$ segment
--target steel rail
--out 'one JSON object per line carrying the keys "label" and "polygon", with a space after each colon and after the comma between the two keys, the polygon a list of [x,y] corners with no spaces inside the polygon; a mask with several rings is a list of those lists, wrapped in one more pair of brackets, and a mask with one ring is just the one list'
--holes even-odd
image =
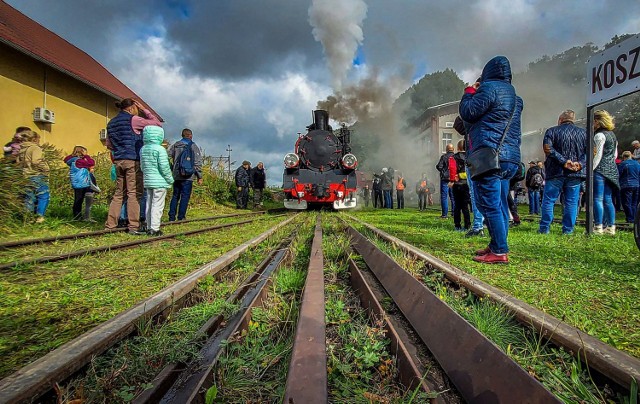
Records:
{"label": "steel rail", "polygon": [[[260,219],[265,219],[263,218],[254,219],[237,222],[218,225],[179,233],[167,234],[160,236],[156,236],[122,243],[92,248],[82,249],[67,253],[54,256],[49,256],[33,259],[28,259],[0,264],[0,271],[9,269],[24,265],[33,265],[60,261],[88,255],[96,254],[102,252],[117,250],[135,247],[141,245],[156,242],[162,240],[174,238],[180,236],[192,235],[216,230],[249,223],[253,222]],[[278,214],[271,217],[278,217]]]}
{"label": "steel rail", "polygon": [[213,374],[215,366],[224,349],[223,342],[228,340],[232,336],[247,329],[252,315],[252,309],[261,305],[268,293],[268,287],[272,282],[272,277],[289,251],[287,247],[293,241],[293,236],[285,240],[261,263],[259,268],[243,287],[244,292],[233,295],[234,301],[241,300],[240,309],[226,320],[217,316],[209,321],[213,323],[225,321],[224,326],[220,327],[216,326],[215,330],[209,330],[206,323],[201,331],[209,336],[199,351],[198,358],[191,363],[175,376],[175,380],[162,394],[158,393],[153,397],[141,397],[133,403],[174,403],[178,404],[205,401],[202,392],[213,384]]}
{"label": "steel rail", "polygon": [[[67,240],[84,238],[119,232],[123,232],[127,231],[127,228],[118,228],[114,229],[108,229],[65,235],[31,239],[26,239],[0,243],[0,249],[7,249],[20,247],[35,244],[40,244],[50,243]],[[257,215],[267,213],[272,211],[262,211],[260,212],[253,212],[229,214],[175,221],[162,222],[162,226],[166,226],[179,225],[193,222],[213,220],[217,219],[249,215]],[[280,212],[280,209],[274,209],[274,211]]]}
{"label": "steel rail", "polygon": [[617,384],[622,388],[628,391],[634,381],[640,381],[640,359],[633,357],[570,325],[557,318],[511,296],[501,290],[486,283],[451,265],[355,217],[347,215],[353,220],[359,223],[383,239],[395,245],[404,251],[424,261],[433,268],[442,272],[449,280],[466,288],[479,297],[486,297],[504,306],[524,325],[531,326],[544,337],[548,339],[558,346],[564,347],[588,366],[597,371]]}
{"label": "steel rail", "polygon": [[264,232],[182,278],[173,284],[116,316],[22,368],[0,381],[0,403],[11,403],[31,401],[50,389],[53,384],[61,381],[73,374],[90,362],[92,356],[99,355],[132,332],[141,321],[145,321],[164,310],[193,290],[199,281],[206,276],[215,274],[236,260],[239,256],[250,248],[258,244],[295,219],[295,215]]}
{"label": "steel rail", "polygon": [[347,232],[351,238],[352,247],[360,254],[367,265],[389,294],[466,401],[471,402],[539,403],[561,403],[558,399],[539,382],[426,287],[357,231],[349,225]]}
{"label": "steel rail", "polygon": [[324,264],[322,246],[322,232],[321,217],[318,213],[315,227],[307,275],[303,292],[301,306],[286,384],[283,403],[288,404],[303,404],[328,403],[326,340],[324,277]]}
{"label": "steel rail", "polygon": [[[391,322],[386,312],[383,308],[371,287],[353,259],[349,258],[348,261],[350,272],[350,279],[352,287],[359,297],[362,307],[366,309],[371,319],[372,318],[380,319],[386,332],[386,337],[390,339],[391,343],[389,346],[391,353],[396,356],[396,363],[398,370],[398,379],[404,386],[412,390],[417,388],[426,393],[437,392],[436,387],[426,382],[421,373],[418,367],[419,360],[411,352],[416,352],[416,348],[408,339],[405,333],[401,335]],[[445,402],[439,397],[432,399],[432,404]]]}

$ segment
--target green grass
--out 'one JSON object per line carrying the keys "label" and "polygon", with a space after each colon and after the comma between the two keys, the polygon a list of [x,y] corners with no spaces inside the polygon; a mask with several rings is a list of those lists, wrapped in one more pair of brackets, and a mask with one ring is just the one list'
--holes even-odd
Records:
{"label": "green grass", "polygon": [[[268,219],[219,231],[151,243],[135,249],[123,250],[89,256],[83,258],[16,269],[2,273],[0,280],[0,343],[0,377],[3,377],[97,325],[165,287],[202,265],[217,258],[237,245],[265,231],[284,219],[280,217]],[[114,239],[128,240],[132,237],[124,234],[109,235]]]}

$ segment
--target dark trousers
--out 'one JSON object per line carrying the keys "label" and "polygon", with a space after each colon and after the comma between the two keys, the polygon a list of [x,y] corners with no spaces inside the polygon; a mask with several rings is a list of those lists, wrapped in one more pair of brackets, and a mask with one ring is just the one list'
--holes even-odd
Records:
{"label": "dark trousers", "polygon": [[404,207],[404,190],[396,190],[397,208],[399,209],[403,209]]}
{"label": "dark trousers", "polygon": [[507,201],[509,210],[513,218],[514,223],[520,223],[520,220],[518,212],[517,207],[513,198],[510,191],[508,192]]}
{"label": "dark trousers", "polygon": [[175,180],[173,186],[173,195],[170,203],[169,216],[169,221],[176,221],[176,210],[177,212],[177,220],[184,220],[186,217],[186,213],[192,190],[193,182],[188,180]]}
{"label": "dark trousers", "polygon": [[246,209],[247,207],[248,200],[249,196],[248,187],[238,187],[241,188],[237,193],[236,202],[236,207],[239,209]]}
{"label": "dark trousers", "polygon": [[417,193],[418,197],[418,206],[421,211],[425,209],[426,207],[426,192],[419,192]]}
{"label": "dark trousers", "polygon": [[74,200],[72,209],[73,215],[73,219],[77,220],[81,219],[82,215],[82,205],[85,199],[85,195],[89,192],[92,192],[90,187],[86,187],[84,188],[74,189]]}
{"label": "dark trousers", "polygon": [[374,193],[374,208],[381,208],[384,206],[383,202],[383,198],[382,191],[380,190],[375,190]]}
{"label": "dark trousers", "polygon": [[620,193],[622,205],[623,207],[627,223],[633,223],[635,219],[636,208],[638,201],[638,187],[626,187],[621,189]]}
{"label": "dark trousers", "polygon": [[470,221],[470,215],[469,206],[471,202],[468,184],[456,184],[452,187],[452,191],[454,199],[454,226],[457,228],[461,228],[461,211],[464,218],[464,228],[469,229],[471,224]]}

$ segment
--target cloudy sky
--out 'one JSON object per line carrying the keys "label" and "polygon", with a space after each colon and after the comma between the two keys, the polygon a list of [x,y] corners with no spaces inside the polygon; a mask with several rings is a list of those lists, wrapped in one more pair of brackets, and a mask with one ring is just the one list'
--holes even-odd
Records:
{"label": "cloudy sky", "polygon": [[4,0],[9,4],[94,57],[163,116],[168,140],[176,141],[183,126],[194,130],[194,139],[211,156],[226,155],[227,144],[233,149],[232,160],[265,161],[271,183],[281,183],[282,156],[292,150],[298,132],[311,122],[311,112],[316,104],[339,89],[373,76],[396,96],[425,74],[452,67],[465,82],[475,79],[488,59],[498,54],[507,55],[515,72],[525,69],[530,61],[590,42],[601,48],[613,35],[640,32],[640,0],[212,0],[140,0],[135,2],[120,0]]}

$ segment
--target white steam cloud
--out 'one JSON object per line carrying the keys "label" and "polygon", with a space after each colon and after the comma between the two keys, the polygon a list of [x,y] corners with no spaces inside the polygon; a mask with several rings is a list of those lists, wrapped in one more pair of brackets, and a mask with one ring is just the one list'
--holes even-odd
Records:
{"label": "white steam cloud", "polygon": [[334,91],[340,90],[349,70],[358,47],[364,39],[363,31],[361,26],[367,14],[367,5],[361,0],[313,0],[309,10],[309,21],[313,29],[314,38],[322,44],[332,77],[332,83]]}

